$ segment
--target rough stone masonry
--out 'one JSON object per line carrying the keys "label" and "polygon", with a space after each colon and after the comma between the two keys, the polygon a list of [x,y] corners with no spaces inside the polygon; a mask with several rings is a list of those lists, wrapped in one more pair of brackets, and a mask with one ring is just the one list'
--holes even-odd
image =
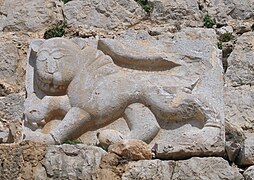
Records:
{"label": "rough stone masonry", "polygon": [[[90,0],[86,1],[78,0],[63,1],[59,0],[20,0],[14,1],[0,0],[0,179],[220,179],[254,179],[254,162],[253,131],[254,123],[253,102],[253,23],[254,0],[181,0],[177,1],[153,0],[148,1],[150,7],[146,9],[145,1],[125,0]],[[47,40],[43,39],[48,31],[55,32],[55,28],[64,28],[60,37]],[[84,144],[69,145],[65,143],[80,143]],[[208,28],[205,23],[213,23]]]}

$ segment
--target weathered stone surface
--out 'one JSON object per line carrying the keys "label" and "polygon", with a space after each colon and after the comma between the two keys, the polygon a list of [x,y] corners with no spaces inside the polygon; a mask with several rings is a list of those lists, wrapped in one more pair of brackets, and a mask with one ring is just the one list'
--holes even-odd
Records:
{"label": "weathered stone surface", "polygon": [[200,12],[198,6],[197,0],[187,0],[173,1],[161,0],[157,0],[155,1],[151,1],[154,2],[154,8],[151,14],[151,18],[154,20],[162,20],[165,22],[166,20],[166,22],[173,19],[174,20],[182,20],[186,19],[191,20],[200,20],[201,17]]}
{"label": "weathered stone surface", "polygon": [[142,161],[134,162],[130,162],[127,167],[126,170],[126,171],[122,176],[122,180],[142,179],[145,180],[151,179],[152,180],[168,180],[172,179],[176,162],[174,161],[170,161],[152,160],[140,160]]}
{"label": "weathered stone surface", "polygon": [[[155,116],[148,107],[140,103],[133,103],[127,107],[124,113],[124,118],[125,118],[128,125],[128,126],[131,130],[130,134],[125,137],[125,138],[130,139],[140,139],[147,143],[150,143],[157,134],[160,129],[160,127],[157,121]],[[133,120],[138,119],[139,123],[138,124],[133,121]],[[142,128],[142,132],[140,131]]]}
{"label": "weathered stone surface", "polygon": [[59,146],[50,146],[47,148],[47,152],[45,157],[41,163],[43,166],[39,165],[35,170],[35,174],[41,175],[41,172],[46,171],[47,179],[85,179],[83,180],[95,179],[96,175],[96,170],[99,166],[102,155],[106,153],[101,148],[89,146],[81,145],[71,145],[66,144]]}
{"label": "weathered stone surface", "polygon": [[[86,132],[96,130],[122,117],[124,118],[131,132],[123,138],[136,138],[148,142],[155,152],[157,157],[164,159],[195,156],[220,155],[224,154],[224,127],[222,66],[219,58],[220,54],[216,46],[216,33],[212,30],[188,28],[176,34],[174,39],[156,40],[156,38],[140,39],[129,39],[127,35],[116,39],[99,39],[97,48],[89,46],[80,39],[69,40],[61,38],[33,41],[30,48],[27,70],[27,89],[28,97],[26,101],[26,109],[25,113],[27,121],[36,131],[27,134],[26,138],[44,142],[49,144],[60,143],[65,140],[77,138]],[[46,124],[53,120],[61,120],[56,126],[48,128]],[[77,66],[72,65],[75,60]]]}
{"label": "weathered stone surface", "polygon": [[100,166],[97,170],[96,175],[97,173],[97,179],[100,180],[109,179],[113,179],[120,180],[122,175],[125,171],[125,169],[129,161],[126,158],[122,157],[119,156],[114,153],[108,153],[104,155],[101,160]]}
{"label": "weathered stone surface", "polygon": [[124,172],[121,178],[125,180],[138,179],[142,179],[146,180],[150,179],[159,180],[176,180],[183,179],[181,180],[190,179],[211,179],[218,180],[222,179],[233,180],[239,180],[244,178],[239,172],[237,168],[230,167],[227,161],[221,158],[214,157],[208,158],[199,158],[195,157],[188,160],[176,161],[167,161],[153,160],[147,161],[149,160],[143,160],[136,162],[131,162],[127,165],[125,173]]}
{"label": "weathered stone surface", "polygon": [[252,86],[254,77],[253,70],[254,65],[253,62],[253,58],[254,56],[252,52],[253,50],[253,33],[249,32],[244,34],[239,38],[233,51],[228,59],[228,69],[225,78],[227,86],[229,86],[225,88],[224,98],[225,96],[225,116],[227,120],[238,128],[242,128],[244,130],[246,138],[245,140],[241,140],[242,148],[237,159],[239,164],[244,165],[250,165],[254,164],[254,158],[253,160],[254,153],[254,149],[252,145],[253,144],[254,120],[253,102],[254,98],[254,90]]}
{"label": "weathered stone surface", "polygon": [[227,86],[229,86],[225,88],[224,98],[225,96],[225,116],[228,121],[237,127],[243,129],[245,133],[246,138],[242,143],[243,147],[239,154],[238,161],[241,165],[250,165],[254,164],[253,156],[254,152],[252,145],[253,143],[253,139],[254,113],[253,109],[254,91],[253,86],[252,88],[254,78],[253,69],[254,66],[253,61],[254,54],[252,53],[253,49],[253,32],[248,32],[239,37],[237,42],[233,51],[230,55],[228,59],[228,69],[225,78]]}
{"label": "weathered stone surface", "polygon": [[248,19],[252,17],[253,17],[254,3],[252,0],[245,0],[241,1],[235,0],[208,0],[210,1],[204,0],[199,0],[200,8],[201,8],[203,12],[209,12],[207,13],[215,17],[221,22],[231,19]]}
{"label": "weathered stone surface", "polygon": [[[47,176],[47,174],[45,168],[43,167],[41,163],[40,163],[34,168],[33,169],[33,174],[32,178],[34,178],[36,180],[41,180],[49,178]],[[30,178],[31,180],[31,177]]]}
{"label": "weathered stone surface", "polygon": [[0,97],[10,95],[8,94],[14,93],[14,90],[10,84],[5,81],[1,81],[3,82],[0,82]]}
{"label": "weathered stone surface", "polygon": [[235,86],[233,87],[244,85],[253,85],[254,73],[253,69],[254,67],[254,59],[253,61],[254,55],[253,51],[254,43],[254,33],[252,32],[247,32],[249,33],[245,33],[240,37],[239,37],[236,43],[235,47],[233,51],[230,55],[228,59],[228,67],[225,78],[227,86]]}
{"label": "weathered stone surface", "polygon": [[235,19],[249,19],[253,17],[254,3],[254,1],[252,0],[244,0],[240,1],[234,0],[232,1],[224,0],[225,6],[226,7],[228,8],[228,11],[226,11],[230,17],[234,18]]}
{"label": "weathered stone surface", "polygon": [[9,95],[0,99],[0,110],[2,114],[3,112],[3,116],[0,116],[3,119],[13,120],[16,119],[21,119],[23,115],[24,109],[24,97],[18,94],[13,94]]}
{"label": "weathered stone surface", "polygon": [[79,0],[73,0],[66,4],[65,5],[63,11],[68,24],[69,25],[76,28],[80,27],[89,28],[91,27],[107,29],[122,28],[126,28],[135,24],[139,22],[145,15],[145,14],[141,7],[133,0],[104,0],[106,1],[94,0],[85,1]]}
{"label": "weathered stone surface", "polygon": [[11,136],[8,126],[3,122],[1,122],[0,127],[0,143],[8,143],[13,142],[13,139],[9,136]]}
{"label": "weathered stone surface", "polygon": [[226,139],[225,148],[228,160],[231,162],[233,162],[237,163],[237,162],[239,158],[240,151],[244,149],[242,149],[246,137],[244,134],[244,132],[241,127],[239,127],[231,123],[227,120],[225,122],[225,137]]}
{"label": "weathered stone surface", "polygon": [[[217,153],[217,155],[222,155],[224,151],[224,147],[223,143],[224,139],[224,129],[208,127],[198,130],[198,126],[187,124],[177,128],[175,128],[175,124],[167,124],[166,128],[161,130],[156,137],[154,139],[150,144],[154,144],[153,148],[156,154],[156,157],[165,159],[172,158],[176,159],[185,157],[185,155],[192,156],[200,156]],[[182,53],[186,57],[191,57],[195,54],[196,56],[201,58],[201,56],[196,53],[198,52],[202,52],[202,58],[213,59],[209,54],[212,55],[208,52],[213,48],[203,49],[209,45],[204,46],[204,40],[213,44],[216,44],[213,31],[206,31],[199,29],[192,29],[188,28],[181,32],[176,34],[174,40],[176,41],[175,52]],[[223,99],[212,95],[223,93],[222,88],[214,89],[214,87],[221,87],[222,85],[222,75],[218,72],[221,72],[221,63],[212,66],[215,68],[211,71],[207,71],[207,77],[201,86],[203,86],[201,93],[196,85],[195,89],[198,91],[192,91],[192,94],[198,93],[198,97],[206,96],[205,98],[213,99],[214,104],[218,104],[221,108],[221,116],[223,113]],[[202,94],[209,91],[213,92],[206,95]],[[208,87],[213,87],[212,89],[208,90]],[[219,73],[214,77],[214,73]],[[170,129],[170,131],[166,131],[165,129]],[[196,50],[192,49],[194,46]],[[211,79],[212,76],[215,79]],[[220,117],[224,118],[224,115]]]}
{"label": "weathered stone surface", "polygon": [[24,141],[19,144],[21,149],[22,149],[23,164],[22,165],[20,177],[23,179],[27,180],[34,179],[36,172],[35,174],[35,169],[44,157],[46,153],[46,146],[45,144],[37,143],[29,141]]}
{"label": "weathered stone surface", "polygon": [[223,27],[216,29],[217,34],[220,35],[227,33],[233,33],[233,27],[229,26],[223,26]]}
{"label": "weathered stone surface", "polygon": [[45,144],[37,143],[29,141],[24,141],[20,143],[20,145],[22,148],[22,153],[24,161],[31,164],[32,168],[33,167],[37,166],[39,162],[43,159],[46,153],[46,146]]}
{"label": "weathered stone surface", "polygon": [[[124,138],[126,134],[127,135],[130,134],[130,130],[124,118],[119,118],[119,119],[112,123],[106,126],[93,131],[89,131],[85,133],[79,138],[84,144],[93,145],[100,145],[103,140],[101,142],[102,136],[98,138],[98,133],[99,135],[102,131],[106,132],[112,130],[117,131],[117,134]],[[105,140],[108,138],[107,133],[106,134],[103,138]]]}
{"label": "weathered stone surface", "polygon": [[1,144],[0,147],[0,162],[1,166],[0,171],[0,179],[2,180],[19,179],[33,179],[33,168],[44,158],[46,146],[42,144],[33,142],[25,141],[19,144]]}
{"label": "weathered stone surface", "polygon": [[[92,146],[81,145],[70,145],[50,146],[46,148],[45,145],[27,141],[25,141],[18,145],[0,145],[0,160],[2,167],[0,170],[0,176],[2,180],[17,179],[50,179],[97,179],[101,180],[108,179],[122,179],[126,180],[130,179],[153,179],[157,180],[178,179],[222,179],[233,180],[244,179],[236,167],[230,167],[227,161],[221,158],[216,157],[202,158],[195,157],[187,160],[173,161],[151,160],[130,161],[113,153],[107,153],[100,148]],[[244,172],[245,177],[251,177],[251,168]]]}
{"label": "weathered stone surface", "polygon": [[249,32],[253,31],[252,30],[251,25],[252,27],[253,22],[252,19],[246,20],[240,20],[232,19],[230,20],[229,20],[227,24],[233,27],[234,31],[234,33],[241,35],[244,33]]}
{"label": "weathered stone surface", "polygon": [[224,89],[225,109],[225,117],[229,122],[238,127],[243,129],[246,132],[254,132],[254,108],[253,110],[254,104],[254,89],[252,86],[246,85],[245,86],[235,87],[225,87]]}
{"label": "weathered stone surface", "polygon": [[226,141],[231,141],[229,142],[243,144],[244,141],[246,137],[245,136],[243,129],[240,127],[231,123],[227,120],[225,122],[225,133]]}
{"label": "weathered stone surface", "polygon": [[245,170],[243,174],[244,178],[247,180],[254,180],[254,166],[251,166]]}
{"label": "weathered stone surface", "polygon": [[38,0],[34,1],[26,0],[11,1],[7,0],[3,0],[0,5],[0,30],[7,31],[30,31],[34,32],[42,30],[50,26],[60,20],[63,20],[61,9],[61,3],[56,0]]}
{"label": "weathered stone surface", "polygon": [[188,160],[175,162],[177,163],[174,169],[174,173],[172,178],[173,180],[184,179],[209,179],[218,180],[222,179],[231,180],[242,180],[244,176],[242,176],[237,168],[230,167],[229,163],[225,160],[221,158],[214,157],[208,158],[203,158],[195,157]]}
{"label": "weathered stone surface", "polygon": [[[95,36],[121,39],[111,43],[116,55],[109,54],[113,62],[133,75],[123,80],[133,79],[131,85],[149,87],[154,94],[141,98],[152,97],[150,102],[143,99],[136,101],[124,101],[125,107],[118,104],[107,104],[107,109],[118,107],[122,110],[118,120],[117,111],[108,114],[116,117],[104,122],[105,116],[101,116],[97,119],[102,120],[103,124],[94,123],[76,124],[72,121],[66,124],[69,128],[65,129],[58,128],[64,120],[72,119],[83,117],[84,113],[76,110],[65,116],[70,107],[61,98],[40,102],[45,93],[40,88],[37,83],[28,85],[28,87],[35,87],[35,101],[31,101],[30,105],[36,105],[29,110],[38,110],[37,107],[48,108],[47,105],[53,103],[52,111],[42,118],[35,115],[32,124],[38,128],[35,132],[42,140],[50,138],[51,142],[55,143],[50,134],[57,129],[63,139],[74,139],[84,132],[82,139],[86,144],[98,144],[96,134],[102,130],[106,133],[111,128],[120,133],[116,136],[102,133],[101,142],[109,140],[113,144],[123,138],[135,138],[145,140],[153,150],[157,158],[178,159],[194,156],[222,155],[224,150],[223,109],[223,99],[217,100],[223,95],[216,90],[223,87],[220,83],[216,84],[219,78],[215,72],[220,72],[214,63],[219,55],[214,49],[218,40],[213,31],[195,29],[177,33],[184,25],[201,27],[203,15],[208,13],[218,21],[217,27],[229,25],[233,27],[234,33],[239,35],[244,34],[239,40],[233,56],[229,58],[229,67],[226,77],[226,118],[238,129],[243,129],[247,137],[246,141],[235,131],[231,131],[232,139],[228,139],[226,148],[229,160],[234,161],[238,148],[238,140],[244,148],[241,152],[240,164],[245,165],[253,164],[252,132],[254,134],[253,109],[253,85],[252,40],[253,33],[246,33],[252,29],[253,21],[253,0],[180,0],[176,1],[152,0],[155,4],[154,10],[150,13],[145,14],[141,7],[133,0],[107,0],[103,1],[95,0],[73,0],[65,5],[59,0],[37,0],[33,1],[25,0],[0,0],[0,30],[4,36],[8,33],[15,38],[0,38],[0,96],[5,96],[0,98],[0,143],[18,142],[22,137],[20,121],[22,116],[23,106],[24,82],[22,78],[17,81],[17,76],[24,76],[25,71],[24,66],[26,53],[22,52],[31,37],[41,36],[41,32],[66,16],[68,27],[73,27],[74,32],[71,36]],[[235,168],[231,168],[224,160],[216,160],[209,158],[201,162],[200,158],[193,158],[186,161],[162,161],[158,160],[131,162],[113,153],[109,153],[108,160],[103,164],[89,157],[96,157],[74,146],[66,151],[62,148],[50,147],[46,160],[40,163],[45,153],[45,146],[26,142],[21,145],[0,145],[0,179],[39,179],[81,179],[171,179],[238,179],[242,178]],[[151,105],[161,105],[157,101],[162,102],[169,97],[170,107],[181,107],[175,112],[167,114],[167,109],[162,113]],[[173,68],[160,72],[163,65],[159,67],[145,60],[159,57],[171,63]],[[100,68],[92,63],[94,58],[90,65],[95,73],[86,77],[90,82],[97,78],[106,78],[107,69],[102,68],[102,75],[97,73]],[[98,88],[101,84],[97,83],[96,88],[92,87],[91,99],[99,96],[107,102],[115,101],[113,96],[100,96],[104,91]],[[129,94],[124,91],[129,86],[114,79],[107,86],[114,92],[116,88],[123,94]],[[120,29],[145,29],[132,37],[119,38]],[[219,128],[213,130],[207,121],[207,115],[218,120]],[[144,85],[141,80],[144,76],[136,71],[146,71],[152,74],[150,79],[143,78],[144,81],[151,81],[151,85]],[[252,167],[245,171],[244,175],[246,179],[254,178]],[[96,55],[81,54],[82,57],[101,57],[95,41]],[[223,27],[217,30],[218,35],[227,31],[232,32],[231,28]],[[98,114],[98,109],[91,107],[91,111],[86,109],[93,117]],[[228,51],[223,47],[223,54],[229,54],[234,45],[232,40]],[[77,89],[76,94],[81,94],[77,99],[83,96],[81,89],[86,89],[79,86],[71,89]],[[63,88],[58,80],[62,78],[58,75],[54,83],[59,89]],[[25,39],[21,39],[21,34],[29,31],[37,32],[32,35],[27,34]],[[90,34],[76,34],[77,29],[87,30]],[[119,58],[112,58],[116,56],[122,55],[124,60],[122,64],[117,64]],[[140,59],[144,62],[139,66],[134,65],[136,59]],[[134,105],[138,103],[142,103],[144,111],[140,110]],[[103,41],[108,48],[110,39],[102,39],[99,44]],[[83,174],[93,173],[82,177],[82,168],[88,170]],[[72,56],[72,61],[67,66],[73,67],[75,60]],[[35,49],[29,56],[39,55]],[[136,98],[139,91],[135,91],[132,95]],[[53,69],[55,63],[51,63],[49,71]],[[208,113],[215,107],[216,113]],[[164,120],[164,112],[167,117],[175,117]],[[195,113],[192,117],[185,117],[193,112]],[[77,103],[72,103],[71,107],[77,107]],[[65,138],[61,132],[69,133]],[[207,106],[205,102],[211,102],[211,106]],[[84,125],[87,129],[77,128]],[[28,90],[28,96],[31,97],[31,91]],[[183,98],[186,94],[192,98]],[[79,151],[84,153],[79,154],[72,151]],[[107,50],[100,48],[107,55]],[[42,136],[37,131],[47,134]],[[205,85],[199,85],[205,82],[210,82]],[[121,74],[129,74],[122,70]],[[199,110],[189,110],[193,107]],[[80,56],[75,51],[74,55]],[[166,84],[161,84],[164,79]],[[65,158],[70,163],[65,163]],[[154,126],[148,126],[150,122]],[[174,76],[169,77],[166,73]],[[67,67],[66,72],[71,69]],[[53,167],[49,165],[52,161]],[[20,92],[21,94],[11,94]],[[71,169],[72,164],[75,168]]]}
{"label": "weathered stone surface", "polygon": [[237,159],[236,158],[238,155],[241,149],[241,145],[238,143],[227,141],[225,146],[227,155],[230,162],[233,162]]}
{"label": "weathered stone surface", "polygon": [[24,107],[24,99],[21,95],[17,94],[12,94],[7,96],[0,99],[0,143],[11,143],[16,142],[16,143],[21,141],[23,137],[22,136],[22,122],[21,120],[23,115]]}
{"label": "weathered stone surface", "polygon": [[246,133],[246,138],[244,142],[243,148],[240,152],[239,159],[239,164],[242,165],[253,165],[254,163],[254,133]]}
{"label": "weathered stone surface", "polygon": [[[11,40],[7,41],[0,41],[0,82],[3,81],[7,80],[11,78],[17,74],[15,74],[16,70],[18,61],[18,50]],[[2,33],[1,36],[3,36]]]}
{"label": "weathered stone surface", "polygon": [[181,159],[185,157],[200,156],[210,156],[215,155],[222,156],[225,150],[224,147],[224,140],[219,137],[224,135],[221,131],[212,127],[204,127],[201,132],[197,129],[193,129],[190,125],[186,125],[182,127],[171,131],[172,132],[167,132],[164,130],[158,134],[164,134],[163,138],[155,138],[150,145],[150,146],[155,153],[155,157],[161,159]]}
{"label": "weathered stone surface", "polygon": [[128,140],[123,140],[114,144],[110,146],[109,147],[109,151],[110,153],[114,153],[121,157],[123,157],[130,161],[131,160],[141,160],[148,159],[148,160],[152,158],[152,152],[149,148],[147,144],[140,140],[132,139]]}
{"label": "weathered stone surface", "polygon": [[27,32],[0,32],[0,88],[0,97],[2,96],[6,96],[13,93],[18,93],[25,94],[25,77],[26,67],[27,49],[29,45],[29,42],[34,38],[38,37],[38,34],[35,34]]}
{"label": "weathered stone surface", "polygon": [[10,145],[5,145],[1,144],[0,147],[0,162],[1,166],[0,171],[0,179],[6,180],[13,179],[18,179],[19,176],[21,172],[22,164],[23,160],[22,155],[22,150],[18,147],[19,146],[14,144]]}
{"label": "weathered stone surface", "polygon": [[29,141],[25,141],[19,144],[7,144],[9,145],[1,144],[0,147],[0,162],[1,166],[0,171],[0,179],[2,180],[23,179],[27,180],[34,179],[38,180],[43,179],[61,179],[65,178],[70,179],[94,179],[98,167],[100,163],[101,156],[106,152],[100,148],[96,147],[92,147],[81,145],[73,145],[51,146],[46,148],[46,146],[42,144]]}
{"label": "weathered stone surface", "polygon": [[105,149],[106,149],[111,145],[116,143],[122,140],[123,139],[123,135],[119,132],[115,130],[111,129],[105,129],[107,130],[103,130],[97,134],[99,142],[99,145]]}

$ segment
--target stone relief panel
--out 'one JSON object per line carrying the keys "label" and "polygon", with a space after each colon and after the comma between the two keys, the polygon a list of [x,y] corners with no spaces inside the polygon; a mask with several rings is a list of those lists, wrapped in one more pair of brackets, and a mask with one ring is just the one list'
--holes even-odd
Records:
{"label": "stone relief panel", "polygon": [[168,41],[152,39],[148,40],[135,40],[126,38],[93,40],[85,39],[73,39],[55,38],[47,40],[34,40],[30,45],[27,68],[27,98],[25,104],[25,113],[26,124],[24,138],[49,144],[60,144],[67,140],[79,138],[85,143],[90,144],[99,143],[107,148],[111,144],[123,139],[140,139],[149,144],[158,158],[165,159],[195,156],[220,155],[224,153],[224,124],[222,67],[219,52],[214,42],[209,37],[216,37],[215,31],[196,29],[188,32],[183,31]]}

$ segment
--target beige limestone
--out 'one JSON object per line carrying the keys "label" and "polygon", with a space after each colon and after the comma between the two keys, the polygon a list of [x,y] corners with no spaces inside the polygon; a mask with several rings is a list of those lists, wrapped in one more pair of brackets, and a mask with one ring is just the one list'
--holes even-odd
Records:
{"label": "beige limestone", "polygon": [[188,19],[189,21],[192,20],[200,20],[201,16],[201,13],[198,8],[198,4],[197,0],[180,0],[176,1],[158,0],[152,0],[153,3],[154,1],[154,8],[152,12],[151,13],[151,17],[153,20],[162,21],[166,22],[172,20],[183,20]]}
{"label": "beige limestone", "polygon": [[176,163],[175,161],[171,161],[151,160],[140,160],[142,161],[135,162],[131,162],[128,164],[127,169],[122,176],[122,180],[129,180],[137,178],[138,179],[142,179],[146,180],[150,179],[157,180],[167,180],[172,179],[173,174]]}
{"label": "beige limestone", "polygon": [[247,180],[253,180],[254,178],[254,166],[251,166],[245,170],[243,174],[244,178]]}
{"label": "beige limestone", "polygon": [[46,146],[40,143],[37,143],[29,141],[24,141],[19,144],[1,144],[0,149],[0,162],[1,166],[0,171],[0,179],[3,180],[18,179],[16,180],[23,179],[28,180],[33,179],[34,175],[34,169],[44,157],[46,152]]}
{"label": "beige limestone", "polygon": [[4,97],[0,97],[0,143],[18,143],[22,141],[23,137],[22,119],[23,115],[24,107],[24,96],[23,98],[20,94],[16,94],[14,93]]}
{"label": "beige limestone", "polygon": [[124,172],[128,162],[129,161],[123,158],[122,158],[114,153],[108,153],[104,155],[101,160],[100,165],[96,172],[97,176],[96,176],[98,180],[109,179],[113,179],[120,180],[123,173]]}
{"label": "beige limestone", "polygon": [[45,178],[50,180],[57,179],[74,179],[91,180],[96,179],[96,171],[98,168],[102,157],[105,152],[101,148],[79,144],[80,145],[73,145],[66,144],[59,146],[49,146],[46,153],[45,157],[38,165],[35,169],[35,175],[39,175]]}
{"label": "beige limestone", "polygon": [[[25,113],[27,124],[36,132],[30,132],[27,128],[26,138],[44,142],[49,144],[60,143],[66,140],[77,138],[88,131],[96,130],[107,125],[123,116],[130,130],[129,134],[124,134],[124,138],[136,138],[147,142],[159,158],[171,158],[188,157],[194,155],[222,155],[224,151],[224,126],[222,65],[219,59],[220,55],[214,40],[215,32],[211,30],[197,29],[193,30],[189,28],[177,34],[173,40],[134,40],[127,37],[116,39],[99,39],[97,48],[87,45],[83,39],[70,39],[57,38],[46,40],[36,40],[31,43],[28,55],[27,91],[28,95]],[[52,130],[46,131],[47,125],[52,120],[61,120]]]}
{"label": "beige limestone", "polygon": [[115,130],[111,129],[106,129],[104,130],[103,130],[97,133],[97,135],[99,142],[99,146],[100,146],[105,149],[106,149],[111,145],[116,143],[122,140],[124,135],[119,132]]}
{"label": "beige limestone", "polygon": [[254,102],[253,104],[254,96],[254,89],[252,86],[246,85],[242,85],[244,86],[234,87],[226,87],[224,92],[225,102],[225,118],[231,123],[235,126],[241,128],[246,132],[254,132],[253,125],[254,127],[254,108],[253,110]]}
{"label": "beige limestone", "polygon": [[249,33],[245,33],[240,37],[239,37],[236,43],[236,45],[233,51],[230,55],[228,59],[228,69],[226,73],[225,79],[228,86],[239,87],[237,86],[248,85],[253,85],[254,72],[253,69],[254,64],[253,63],[253,48],[254,40],[253,36],[254,34],[253,32],[247,32]]}
{"label": "beige limestone", "polygon": [[231,180],[242,180],[244,179],[242,175],[237,167],[231,167],[227,161],[220,157],[208,157],[204,158],[196,157],[190,158],[192,159],[177,162],[175,167],[174,169],[174,173],[172,179],[172,180],[185,179],[209,179],[218,180],[222,179]]}
{"label": "beige limestone", "polygon": [[[14,76],[15,74],[18,62],[18,50],[11,40],[9,38],[9,40],[2,42],[0,42],[0,77],[1,81],[7,80]],[[1,36],[3,36],[2,33]]]}
{"label": "beige limestone", "polygon": [[148,160],[152,158],[152,152],[149,148],[147,144],[140,140],[134,139],[131,139],[127,140],[123,140],[116,143],[112,145],[110,145],[108,150],[110,153],[114,153],[123,158],[129,161],[136,160],[141,160],[148,159]]}
{"label": "beige limestone", "polygon": [[228,162],[222,158],[217,157],[213,157],[203,158],[194,157],[188,160],[172,161],[150,160],[143,160],[135,162],[131,162],[127,165],[126,170],[123,174],[122,177],[123,180],[141,179],[148,180],[191,180],[202,180],[207,179],[219,180],[223,179],[232,180],[243,180],[243,177],[239,171],[240,169],[229,166]]}
{"label": "beige limestone", "polygon": [[0,149],[0,162],[1,166],[0,171],[0,179],[16,179],[19,177],[21,170],[23,160],[22,157],[22,152],[20,148],[17,147],[19,146],[14,144],[10,145],[5,145],[1,144]]}
{"label": "beige limestone", "polygon": [[253,165],[254,163],[254,133],[246,133],[246,138],[243,144],[242,150],[240,151],[239,158],[239,164],[242,165]]}
{"label": "beige limestone", "polygon": [[242,129],[247,139],[241,141],[242,148],[239,154],[238,161],[241,165],[254,165],[253,153],[254,155],[253,142],[253,137],[254,133],[253,129],[254,121],[253,100],[254,96],[253,81],[254,74],[253,67],[254,67],[253,60],[254,57],[253,52],[253,47],[254,41],[253,36],[253,32],[247,32],[238,38],[234,49],[230,55],[228,59],[228,68],[225,75],[225,81],[226,86],[224,94],[225,96],[225,118],[236,127]]}
{"label": "beige limestone", "polygon": [[[240,34],[250,31],[253,23],[253,0],[245,0],[241,1],[237,0],[228,1],[224,0],[198,0],[198,5],[195,0],[188,0],[170,1],[158,0],[158,4],[152,14],[152,18],[158,22],[151,21],[149,17],[145,17],[149,20],[142,20],[144,13],[141,13],[142,9],[133,1],[103,1],[97,9],[95,1],[77,1],[64,5],[63,12],[58,3],[54,6],[54,2],[59,2],[59,0],[52,0],[50,4],[48,0],[37,0],[33,1],[25,0],[0,0],[0,29],[6,31],[12,31],[9,35],[16,38],[9,40],[1,38],[0,57],[2,72],[0,83],[0,96],[6,96],[1,98],[0,103],[0,119],[1,123],[0,128],[1,133],[0,138],[4,137],[2,142],[18,142],[21,136],[14,137],[20,134],[20,116],[22,118],[24,90],[24,80],[16,81],[17,76],[24,76],[25,70],[19,63],[24,64],[23,56],[27,53],[20,51],[20,46],[25,47],[32,37],[41,30],[48,28],[58,20],[62,20],[63,16],[69,13],[68,26],[73,28],[75,24],[74,33],[65,36],[97,36],[93,28],[86,28],[89,26],[101,26],[106,30],[96,30],[113,38],[117,37],[119,33],[118,28],[125,26],[131,29],[151,29],[149,34],[158,39],[163,40],[178,41],[174,33],[180,30],[183,23],[187,26],[197,26],[202,27],[202,16],[207,13],[217,18],[218,26],[231,25],[227,20],[223,25],[221,19],[229,19],[233,18],[240,19],[247,19],[250,22],[235,20],[235,25],[232,26],[236,34]],[[234,64],[231,57],[228,77],[237,75],[241,75],[237,84],[238,88],[227,87],[226,102],[226,118],[243,128],[245,132],[253,132],[252,99],[253,90],[252,86],[248,85],[251,81],[252,71],[245,67],[251,67],[251,65]],[[185,125],[174,130],[168,129],[161,129],[156,136],[151,138],[155,143],[150,142],[151,148],[158,142],[162,142],[162,147],[170,147],[168,148],[159,148],[165,150],[178,146],[181,141],[180,150],[189,148],[193,152],[198,150],[189,145],[199,136],[194,136],[195,138],[187,140],[186,132],[193,128],[193,134],[187,133],[190,138],[196,131],[194,127]],[[98,140],[96,138],[96,133],[103,129],[107,129],[111,128],[124,135],[125,138],[131,135],[128,125],[123,118],[121,118],[100,129],[97,125],[95,130],[86,132],[83,136],[86,143],[96,144]],[[61,120],[52,120],[44,125],[43,121],[39,126],[43,126],[42,132],[51,133]],[[105,15],[102,22],[95,21],[87,16],[86,10],[93,10],[94,14],[98,12],[98,17]],[[47,175],[43,166],[38,172],[41,176],[35,178],[46,179]],[[247,52],[234,52],[240,56],[234,59],[246,60],[241,58],[250,50],[244,45],[242,49],[247,48]],[[26,164],[26,176],[22,177],[30,179],[31,165]],[[248,35],[244,34],[244,41],[239,41],[239,43],[246,43],[250,42],[252,35]],[[12,175],[7,173],[9,178],[15,179],[17,172],[11,171]],[[183,154],[197,155],[186,151],[178,157],[185,158]],[[76,34],[83,30],[88,30],[90,34]],[[121,5],[113,6],[106,2],[115,2]],[[17,163],[19,158],[12,158],[17,161],[10,160],[6,162]],[[200,39],[204,39],[205,32],[200,33]],[[190,48],[183,43],[183,51]],[[206,138],[200,138],[201,140],[197,144],[205,142]],[[251,141],[247,141],[246,147],[251,147]],[[27,34],[25,38],[21,41],[22,33]],[[32,35],[27,33],[27,31],[37,31]],[[142,34],[136,37],[140,39],[145,38]],[[105,28],[115,28],[113,32]],[[12,94],[20,90],[22,94]],[[199,20],[197,24],[193,23],[192,20]],[[7,140],[10,134],[12,136],[11,141]],[[135,13],[131,14],[133,11],[132,7],[136,8]],[[88,7],[81,7],[87,2]],[[140,122],[135,128],[143,125]],[[11,168],[7,167],[11,170],[16,170],[16,167]],[[174,139],[173,143],[169,143],[170,139]],[[13,152],[10,148],[8,156]],[[247,85],[241,86],[241,81]],[[164,141],[158,141],[167,136]],[[122,19],[126,19],[127,21],[122,23]],[[171,19],[175,19],[175,23],[172,23]],[[143,173],[148,175],[149,179],[149,174],[147,171]],[[107,11],[102,11],[105,6]],[[141,121],[143,116],[138,116]],[[74,13],[78,8],[78,14]],[[84,29],[78,25],[84,25]],[[233,66],[236,66],[237,70],[235,71]],[[16,71],[18,67],[22,71]],[[145,105],[143,109],[149,109]],[[14,117],[18,119],[13,122]],[[165,21],[170,21],[166,25]],[[213,36],[211,39],[217,40]],[[206,149],[204,154],[208,154]],[[161,172],[157,177],[161,177]],[[66,11],[69,6],[69,12]],[[162,20],[160,23],[156,20]],[[183,33],[178,36],[184,36]],[[204,148],[210,147],[205,145]],[[247,72],[246,76],[243,72]],[[249,81],[246,77],[250,77]],[[53,122],[57,122],[55,126]]]}
{"label": "beige limestone", "polygon": [[68,25],[75,28],[83,27],[84,29],[95,28],[100,28],[105,30],[109,30],[122,28],[125,29],[140,22],[145,16],[145,14],[141,7],[133,0],[106,0],[102,1],[98,0],[89,0],[85,1],[79,0],[74,0],[76,1],[71,1],[64,5],[63,12],[67,21]]}
{"label": "beige limestone", "polygon": [[34,32],[43,30],[56,23],[59,21],[63,20],[62,7],[61,9],[62,4],[60,1],[54,0],[38,0],[34,1],[26,0],[19,0],[15,1],[3,0],[0,9],[0,30],[3,31],[13,32],[18,31],[30,31]]}

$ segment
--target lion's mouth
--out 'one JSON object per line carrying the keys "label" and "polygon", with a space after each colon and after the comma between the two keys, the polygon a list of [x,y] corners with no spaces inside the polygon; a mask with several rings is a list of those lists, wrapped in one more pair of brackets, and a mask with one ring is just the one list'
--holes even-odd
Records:
{"label": "lion's mouth", "polygon": [[42,80],[43,79],[37,78],[37,84],[39,88],[40,89],[44,91],[51,92],[62,92],[66,90],[67,88],[67,86],[65,85],[57,85],[52,83],[54,82],[48,83],[47,81],[47,83]]}

